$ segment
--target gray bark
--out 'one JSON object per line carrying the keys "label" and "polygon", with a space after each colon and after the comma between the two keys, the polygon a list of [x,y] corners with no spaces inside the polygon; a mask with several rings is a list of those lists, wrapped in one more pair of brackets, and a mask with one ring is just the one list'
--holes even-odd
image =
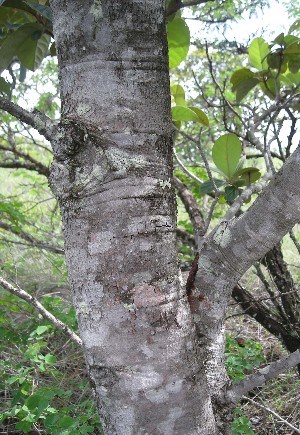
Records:
{"label": "gray bark", "polygon": [[[178,272],[176,245],[176,207],[174,189],[172,185],[172,126],[170,116],[169,82],[164,2],[160,0],[51,0],[61,85],[62,119],[52,139],[54,158],[50,179],[52,188],[60,202],[63,220],[66,258],[86,360],[106,434],[176,434],[180,435],[230,433],[230,399],[225,395],[228,382],[223,359],[224,334],[223,325],[227,301],[236,282],[249,266],[277,243],[299,218],[299,150],[286,162],[283,169],[247,213],[239,219],[222,223],[205,241],[200,255],[196,286],[188,300]],[[246,391],[244,380],[242,391]]]}
{"label": "gray bark", "polygon": [[300,148],[297,149],[271,181],[268,186],[246,213],[239,218],[228,221],[223,221],[207,238],[200,253],[198,272],[196,279],[196,290],[192,297],[192,312],[204,351],[203,357],[208,375],[208,381],[212,395],[221,401],[224,391],[224,386],[228,381],[223,362],[224,356],[224,333],[223,328],[227,305],[231,293],[236,283],[252,264],[261,258],[282,239],[285,234],[300,220],[300,180],[299,176],[300,164]]}
{"label": "gray bark", "polygon": [[217,434],[204,372],[198,361],[198,344],[183,286],[178,274],[176,244],[176,206],[172,178],[172,129],[170,109],[168,63],[163,2],[159,0],[85,1],[65,1],[51,0],[54,17],[54,30],[57,47],[61,83],[62,119],[54,146],[55,159],[51,169],[51,186],[59,199],[63,218],[66,255],[81,337],[83,341],[87,363],[106,434]]}

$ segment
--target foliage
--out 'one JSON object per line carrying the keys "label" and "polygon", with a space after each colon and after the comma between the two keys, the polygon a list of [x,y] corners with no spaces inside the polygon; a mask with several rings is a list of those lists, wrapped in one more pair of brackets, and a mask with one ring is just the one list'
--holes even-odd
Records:
{"label": "foliage", "polygon": [[[70,355],[83,366],[82,357],[71,344],[64,343],[64,337],[45,321],[36,316],[28,304],[11,295],[1,294],[0,317],[0,345],[1,353],[0,368],[3,375],[0,386],[1,390],[7,399],[2,405],[0,421],[4,427],[14,427],[14,433],[27,433],[37,429],[42,430],[49,434],[72,434],[101,433],[98,416],[90,393],[86,374],[77,373],[68,375],[68,371],[72,369],[72,365]],[[66,307],[60,298],[45,297],[42,302],[47,309],[71,327],[76,327],[74,310]],[[64,367],[64,358],[69,362]]]}
{"label": "foliage", "polygon": [[264,358],[262,354],[262,348],[261,344],[257,343],[252,340],[237,339],[229,335],[226,335],[226,349],[225,353],[226,361],[226,366],[228,374],[233,380],[235,383],[245,378],[247,374],[251,373],[255,367],[259,367],[262,362],[264,362]]}
{"label": "foliage", "polygon": [[[288,34],[279,34],[270,43],[263,37],[255,38],[248,47],[247,56],[235,53],[236,46],[223,43],[211,43],[211,53],[204,48],[203,40],[198,43],[198,48],[184,64],[190,45],[190,32],[181,12],[168,18],[169,62],[171,68],[182,67],[174,72],[171,89],[172,115],[175,126],[189,135],[177,144],[177,150],[187,170],[200,180],[191,179],[180,167],[176,167],[176,175],[187,184],[207,218],[213,213],[212,226],[226,213],[227,207],[249,187],[253,186],[270,168],[261,163],[271,152],[276,155],[275,169],[279,168],[291,151],[299,108],[293,100],[298,91],[300,79],[299,20],[295,21]],[[86,374],[81,376],[81,368],[75,367],[76,377],[72,380],[72,355],[78,355],[72,346],[64,344],[63,337],[48,324],[37,317],[29,306],[13,297],[2,294],[0,303],[6,310],[0,310],[1,322],[1,344],[6,358],[0,364],[4,375],[1,387],[9,397],[2,410],[3,425],[11,424],[23,434],[37,427],[49,433],[99,433],[100,428],[97,415],[88,390]],[[61,243],[60,218],[56,203],[49,191],[45,177],[41,170],[49,167],[52,156],[43,143],[26,133],[10,115],[3,115],[2,136],[0,143],[0,155],[2,167],[19,169],[6,169],[5,182],[6,193],[0,197],[0,219],[15,231],[8,233],[1,229],[2,267],[11,277],[18,276],[18,282],[25,282],[31,290],[41,290],[41,281],[56,287],[67,282],[64,261],[58,254],[35,250],[34,243],[27,247],[20,245],[20,235],[24,232],[37,239],[59,247]],[[15,101],[26,100],[29,93],[43,83],[35,107],[54,119],[59,117],[59,101],[55,74],[57,69],[55,62],[48,56],[55,54],[55,45],[51,45],[52,25],[48,2],[18,1],[7,0],[0,2],[0,68],[4,75],[0,79],[0,92]],[[263,362],[261,345],[246,339],[241,346],[233,337],[227,336],[226,351],[227,371],[234,381],[242,379]],[[260,2],[221,0],[193,8],[193,14],[208,23],[226,23],[247,8],[251,14]],[[77,327],[73,310],[64,306],[62,299],[46,295],[42,300],[45,307],[71,327]],[[248,419],[237,410],[232,430],[234,434],[253,434]],[[180,205],[178,225],[189,234],[194,234],[188,215]],[[264,145],[258,150],[248,134],[255,123]],[[181,260],[190,262],[193,257],[193,249],[187,243],[180,246]],[[287,121],[294,126],[287,135],[285,148],[279,137],[282,127]],[[213,175],[208,175],[199,148],[206,157]],[[30,74],[25,70],[35,71],[40,64],[44,66],[38,74]],[[219,202],[213,210],[210,205],[219,194]],[[273,103],[279,108],[265,116]],[[66,349],[66,355],[56,346],[56,342]],[[270,137],[271,127],[275,129],[273,143]],[[32,166],[33,158],[44,166]],[[188,80],[193,69],[195,80]],[[53,90],[45,89],[51,81]],[[84,364],[80,355],[78,366]],[[260,156],[250,158],[260,150]],[[69,361],[62,368],[64,358]],[[10,75],[3,71],[8,67]]]}
{"label": "foliage", "polygon": [[[240,338],[236,338],[228,334],[226,336],[226,349],[225,354],[226,360],[225,362],[228,375],[232,378],[233,382],[237,382],[245,378],[247,374],[252,373],[253,369],[260,366],[264,362],[264,358],[262,355],[262,345],[252,340],[245,340]],[[234,414],[234,418],[232,426],[232,435],[237,435],[241,434],[246,435],[250,435],[254,434],[251,428],[252,426],[250,421],[238,407]]]}
{"label": "foliage", "polygon": [[252,426],[250,420],[246,417],[244,416],[243,412],[239,409],[237,409],[234,414],[234,418],[232,426],[232,435],[252,435],[256,434],[253,432],[251,428]]}

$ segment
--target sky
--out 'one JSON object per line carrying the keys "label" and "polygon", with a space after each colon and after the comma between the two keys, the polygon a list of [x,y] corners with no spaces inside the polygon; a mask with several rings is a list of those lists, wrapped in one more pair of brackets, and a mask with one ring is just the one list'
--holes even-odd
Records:
{"label": "sky", "polygon": [[[244,13],[243,18],[236,23],[232,23],[226,32],[227,39],[232,40],[236,39],[239,42],[246,42],[253,38],[252,34],[256,33],[260,36],[263,28],[265,35],[276,36],[282,32],[286,32],[294,21],[289,19],[282,2],[274,0],[270,0],[270,8],[266,8],[262,11],[258,10],[257,17],[253,17],[249,19],[247,12]],[[197,37],[197,35],[201,34],[201,38],[205,38],[205,32],[204,27],[200,27],[199,22],[192,20],[187,20],[190,29],[192,37]],[[186,17],[188,17],[188,10],[187,13],[182,14]],[[212,32],[210,28],[208,32]],[[216,29],[216,36],[218,33]]]}

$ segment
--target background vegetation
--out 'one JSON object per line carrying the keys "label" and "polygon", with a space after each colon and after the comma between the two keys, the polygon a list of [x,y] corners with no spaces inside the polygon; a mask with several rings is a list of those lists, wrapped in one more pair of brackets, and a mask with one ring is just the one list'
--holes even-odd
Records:
{"label": "background vegetation", "polygon": [[[252,203],[259,192],[298,144],[297,125],[299,114],[300,59],[299,38],[299,8],[296,2],[284,2],[293,24],[285,33],[249,36],[249,41],[230,40],[223,37],[233,21],[238,21],[245,12],[250,16],[267,5],[266,1],[246,1],[218,0],[169,15],[168,26],[170,52],[172,108],[176,139],[174,153],[175,177],[174,182],[178,195],[178,244],[180,265],[183,272],[188,271],[203,236],[234,207],[237,216]],[[3,287],[0,291],[1,402],[0,411],[1,433],[100,434],[101,428],[88,380],[81,348],[48,320],[43,318],[32,306]],[[77,327],[69,289],[63,253],[62,231],[59,210],[47,180],[52,157],[50,146],[35,132],[6,113],[1,111],[0,138],[0,249],[1,275],[37,298],[47,310],[75,331]],[[249,271],[235,290],[227,321],[227,344],[226,353],[228,373],[234,382],[263,365],[300,346],[299,297],[300,262],[299,228],[295,228],[283,241]],[[232,434],[285,434],[300,433],[299,372],[292,370],[244,399],[238,408],[232,430]],[[49,45],[49,53],[39,69],[21,56],[11,58],[0,79],[0,92],[24,107],[36,109],[54,119],[59,119],[60,107],[56,63],[53,45]],[[11,8],[8,1],[0,3],[0,54],[8,39],[28,18],[28,11]],[[190,34],[187,23],[198,22],[207,36],[194,37],[189,56],[181,63],[189,48]],[[253,130],[259,131],[260,143],[254,143]],[[182,40],[178,52],[177,36],[179,28]],[[47,6],[47,2],[39,1],[31,5]],[[169,0],[168,7],[170,11],[177,3]]]}

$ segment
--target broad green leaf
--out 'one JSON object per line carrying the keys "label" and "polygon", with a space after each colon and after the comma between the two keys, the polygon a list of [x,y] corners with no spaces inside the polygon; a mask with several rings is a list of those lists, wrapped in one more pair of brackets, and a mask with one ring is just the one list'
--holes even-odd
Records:
{"label": "broad green leaf", "polygon": [[[262,82],[260,82],[260,86],[264,93],[271,99],[275,99],[276,95],[276,89],[275,80],[272,78],[270,78]],[[278,92],[280,89],[280,82],[278,78],[277,80]]]}
{"label": "broad green leaf", "polygon": [[254,78],[250,78],[246,79],[242,82],[241,82],[236,91],[236,98],[237,102],[240,102],[258,83],[259,85],[259,81],[258,79],[253,77]]}
{"label": "broad green leaf", "polygon": [[6,81],[3,77],[0,77],[0,93],[5,93],[8,97],[10,93],[10,84],[7,82]]}
{"label": "broad green leaf", "polygon": [[188,106],[188,108],[194,112],[195,112],[198,117],[198,122],[199,122],[205,126],[207,126],[209,125],[209,121],[207,115],[200,109],[196,107]]}
{"label": "broad green leaf", "polygon": [[285,47],[286,48],[287,48],[291,45],[295,43],[299,42],[299,38],[297,36],[291,35],[286,35],[284,39]]}
{"label": "broad green leaf", "polygon": [[39,3],[32,1],[27,0],[27,1],[24,2],[32,9],[40,14],[48,20],[52,22],[53,18],[51,8],[48,6],[39,4]]}
{"label": "broad green leaf", "polygon": [[[203,195],[213,192],[214,189],[213,186],[212,182],[209,180],[202,183],[199,189],[199,192],[202,196]],[[222,187],[225,183],[225,181],[218,179],[214,179],[214,182],[217,187]]]}
{"label": "broad green leaf", "polygon": [[24,419],[18,422],[17,422],[15,427],[17,430],[21,430],[25,433],[29,432],[31,430],[32,426],[32,422],[26,421]]}
{"label": "broad green leaf", "polygon": [[172,21],[168,22],[167,27],[168,40],[169,52],[169,67],[174,68],[178,66],[186,57],[188,53],[190,42],[190,34],[188,26],[182,18],[176,16]]}
{"label": "broad green leaf", "polygon": [[3,6],[7,8],[9,8],[13,11],[15,9],[29,13],[32,13],[32,8],[30,8],[27,4],[26,6],[26,2],[21,0],[6,0],[3,2]]}
{"label": "broad green leaf", "polygon": [[300,42],[299,40],[289,45],[284,51],[287,54],[294,54],[299,55],[300,53]]}
{"label": "broad green leaf", "polygon": [[279,70],[278,69],[282,66],[283,62],[283,56],[282,52],[280,52],[276,51],[278,52],[269,53],[267,57],[267,62],[270,68]]}
{"label": "broad green leaf", "polygon": [[300,72],[295,73],[291,73],[288,69],[287,72],[284,74],[280,75],[280,78],[285,81],[285,83],[289,86],[297,85],[300,81]]}
{"label": "broad green leaf", "polygon": [[282,45],[284,42],[284,34],[283,32],[281,33],[272,41],[272,45],[278,45],[276,44]]}
{"label": "broad green leaf", "polygon": [[57,361],[57,359],[55,355],[50,354],[46,354],[45,357],[45,362],[49,364],[55,364]]}
{"label": "broad green leaf", "polygon": [[23,41],[23,44],[19,47],[17,51],[17,55],[21,63],[28,69],[32,71],[36,70],[43,60],[47,53],[51,38],[50,35],[44,34],[38,30],[32,33],[30,37]]}
{"label": "broad green leaf", "polygon": [[242,68],[234,72],[231,77],[230,80],[232,84],[232,91],[236,91],[240,84],[245,80],[254,77],[254,73],[250,70],[246,68]]}
{"label": "broad green leaf", "polygon": [[43,325],[38,327],[37,328],[34,332],[38,335],[42,335],[44,333],[48,330],[48,326]]}
{"label": "broad green leaf", "polygon": [[267,44],[263,38],[255,38],[250,45],[248,52],[249,52],[249,58],[252,65],[259,70],[267,69],[268,67],[267,60],[266,62],[266,57],[270,51],[268,44]]}
{"label": "broad green leaf", "polygon": [[49,403],[48,404],[48,400],[39,395],[35,394],[33,395],[32,395],[27,399],[25,403],[29,410],[33,410],[37,409],[41,410],[46,409]]}
{"label": "broad green leaf", "polygon": [[288,67],[292,74],[296,74],[300,69],[300,56],[295,56],[294,54],[293,56],[289,56],[288,65]]}
{"label": "broad green leaf", "polygon": [[[173,123],[176,128],[180,130],[181,126],[181,121],[174,121],[173,119]],[[177,136],[177,131],[176,134]]]}
{"label": "broad green leaf", "polygon": [[49,6],[43,5],[33,0],[4,0],[3,5],[6,7],[17,9],[26,12],[35,16],[37,12],[52,23],[52,18],[53,20],[51,8]]}
{"label": "broad green leaf", "polygon": [[300,19],[297,20],[293,23],[289,29],[288,34],[289,32],[289,34],[294,32],[295,31],[297,32],[298,31],[299,33],[300,29]]}
{"label": "broad green leaf", "polygon": [[170,89],[171,93],[171,94],[174,98],[176,105],[185,106],[186,106],[185,96],[185,92],[181,85],[177,85],[179,84],[175,85],[172,85]]}
{"label": "broad green leaf", "polygon": [[182,106],[175,106],[173,107],[172,108],[172,120],[175,121],[199,121],[198,115],[192,110],[189,108]]}
{"label": "broad green leaf", "polygon": [[37,68],[45,56],[47,52],[50,40],[50,35],[42,34],[43,30],[41,25],[37,23],[27,23],[18,28],[17,30],[7,36],[0,47],[0,72],[7,68],[14,56],[17,56],[22,64],[28,69],[33,70]]}
{"label": "broad green leaf", "polygon": [[261,177],[261,173],[257,168],[249,167],[248,168],[244,168],[235,173],[235,176],[238,177],[244,181],[246,186],[249,186],[255,182]]}
{"label": "broad green leaf", "polygon": [[225,195],[224,195],[227,202],[231,202],[235,200],[235,199],[239,194],[239,189],[235,186],[226,186],[224,190],[225,190]]}
{"label": "broad green leaf", "polygon": [[236,99],[239,103],[249,92],[249,91],[259,83],[259,79],[256,78],[254,73],[250,70],[246,68],[242,68],[242,69],[235,71],[232,75],[230,80],[232,84],[232,91],[237,93],[236,94]]}
{"label": "broad green leaf", "polygon": [[67,415],[63,415],[56,423],[59,428],[66,429],[70,428],[74,423],[74,419],[71,417]]}
{"label": "broad green leaf", "polygon": [[241,143],[238,137],[235,134],[229,133],[218,138],[213,147],[212,152],[212,157],[214,162],[216,166],[226,177],[230,179],[234,174],[238,164],[241,157],[242,147]]}

